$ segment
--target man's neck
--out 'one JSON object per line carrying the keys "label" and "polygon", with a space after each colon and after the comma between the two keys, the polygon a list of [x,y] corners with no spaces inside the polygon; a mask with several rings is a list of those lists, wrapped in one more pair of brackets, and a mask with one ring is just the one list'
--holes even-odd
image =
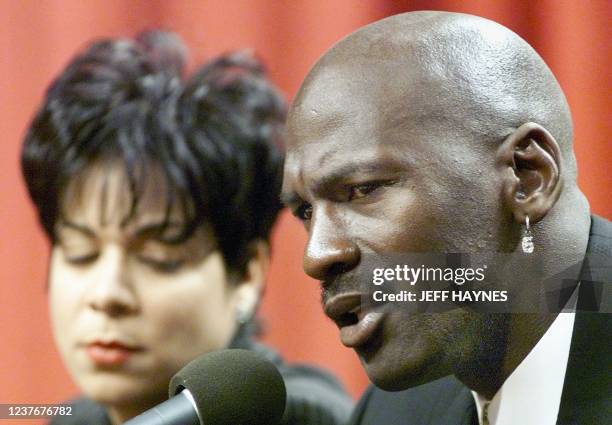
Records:
{"label": "man's neck", "polygon": [[[455,375],[470,389],[489,399],[493,397],[512,373],[531,351],[546,332],[557,317],[559,311],[534,311],[530,313],[514,313],[494,316],[482,322],[488,324],[483,327],[483,339],[492,335],[484,346],[488,346],[489,352],[480,352],[471,364],[461,365]],[[547,293],[541,285],[545,278],[581,262],[586,252],[590,225],[590,216],[584,213],[579,216],[561,218],[552,216],[544,232],[547,236],[535,241],[537,249],[541,252],[539,265],[528,272],[529,276],[518,273],[514,276],[508,275],[505,280],[512,283],[525,297],[524,302],[534,306],[547,306]],[[580,270],[577,266],[571,277],[577,284]]]}

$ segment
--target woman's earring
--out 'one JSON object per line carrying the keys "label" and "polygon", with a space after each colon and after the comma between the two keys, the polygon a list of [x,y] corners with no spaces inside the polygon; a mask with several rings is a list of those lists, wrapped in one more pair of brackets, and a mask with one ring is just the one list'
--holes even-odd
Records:
{"label": "woman's earring", "polygon": [[236,310],[235,317],[237,322],[242,325],[245,324],[251,320],[252,314],[252,308],[244,303],[241,304],[243,305],[239,305]]}
{"label": "woman's earring", "polygon": [[526,215],[525,227],[521,243],[522,251],[527,254],[533,253],[534,249],[533,236],[530,227],[529,217]]}

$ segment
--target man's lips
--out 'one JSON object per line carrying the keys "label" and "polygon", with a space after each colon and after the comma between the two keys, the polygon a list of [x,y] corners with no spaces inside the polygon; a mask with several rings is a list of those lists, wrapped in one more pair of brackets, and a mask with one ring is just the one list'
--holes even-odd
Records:
{"label": "man's lips", "polygon": [[332,319],[340,329],[340,338],[342,343],[348,347],[358,347],[368,342],[373,336],[385,317],[384,313],[375,311],[368,307],[362,304],[362,293],[351,293],[336,296],[327,301],[324,308],[326,315]]}

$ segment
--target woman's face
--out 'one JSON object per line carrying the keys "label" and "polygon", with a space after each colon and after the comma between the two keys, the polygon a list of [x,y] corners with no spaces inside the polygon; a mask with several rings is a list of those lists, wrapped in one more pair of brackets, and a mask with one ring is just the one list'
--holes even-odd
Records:
{"label": "woman's face", "polygon": [[166,396],[169,378],[188,362],[202,353],[223,348],[228,344],[236,329],[235,313],[242,289],[229,284],[223,259],[216,247],[211,232],[201,227],[186,241],[175,241],[182,218],[177,212],[171,212],[169,228],[159,233],[166,214],[164,198],[166,193],[163,179],[155,176],[149,179],[135,215],[127,221],[131,200],[124,174],[120,166],[92,167],[74,187],[69,187],[64,197],[63,218],[56,226],[57,241],[52,250],[50,274],[50,301],[52,325],[57,345],[71,375],[86,395],[99,402],[116,406],[126,404],[147,406],[158,402]]}

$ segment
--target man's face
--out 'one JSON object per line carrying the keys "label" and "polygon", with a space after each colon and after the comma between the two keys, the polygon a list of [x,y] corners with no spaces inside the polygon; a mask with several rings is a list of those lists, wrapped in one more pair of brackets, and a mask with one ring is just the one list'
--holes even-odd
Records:
{"label": "man's face", "polygon": [[[474,314],[459,310],[439,314],[375,313],[360,306],[360,284],[366,272],[362,259],[371,254],[422,252],[479,252],[497,249],[496,206],[496,184],[493,164],[484,163],[475,152],[474,136],[452,127],[453,119],[445,119],[444,115],[453,111],[434,110],[441,105],[427,103],[427,83],[417,84],[409,78],[385,78],[379,67],[367,63],[363,66],[329,67],[320,71],[303,89],[290,113],[288,124],[288,147],[282,196],[297,216],[303,220],[309,236],[303,259],[305,273],[322,282],[324,310],[338,325],[342,342],[356,350],[371,380],[384,389],[400,389],[447,375],[461,357],[471,355],[484,325]],[[442,115],[441,119],[432,119],[433,114]]]}
{"label": "man's face", "polygon": [[229,285],[222,256],[216,248],[212,234],[202,227],[187,241],[176,240],[183,217],[174,210],[170,215],[170,224],[165,231],[160,231],[165,215],[165,186],[163,180],[154,175],[148,182],[136,214],[129,220],[124,222],[131,200],[123,172],[118,165],[109,169],[92,167],[79,190],[68,190],[63,206],[64,217],[56,226],[57,243],[53,246],[50,274],[50,304],[54,336],[69,372],[86,395],[102,403],[113,405],[129,404],[146,406],[164,400],[170,377],[199,354],[225,347],[235,330],[234,310],[234,288]]}

